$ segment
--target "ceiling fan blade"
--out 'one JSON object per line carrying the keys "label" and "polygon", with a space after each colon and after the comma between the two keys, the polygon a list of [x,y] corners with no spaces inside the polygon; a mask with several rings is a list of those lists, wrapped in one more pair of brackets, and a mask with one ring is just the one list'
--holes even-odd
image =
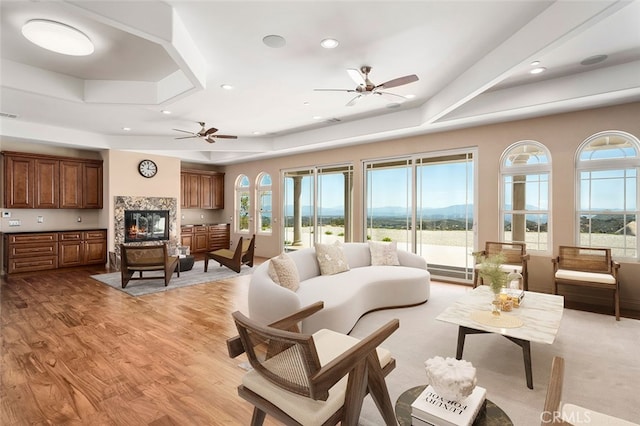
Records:
{"label": "ceiling fan blade", "polygon": [[409,99],[404,96],[389,92],[378,91],[374,92],[377,94],[384,95],[389,95],[401,98],[406,100]]}
{"label": "ceiling fan blade", "polygon": [[352,106],[356,104],[362,97],[362,95],[357,95],[357,96],[351,99],[346,105],[347,106]]}
{"label": "ceiling fan blade", "polygon": [[333,91],[350,92],[356,92],[356,90],[350,89],[314,89],[314,91]]}
{"label": "ceiling fan blade", "polygon": [[409,75],[402,77],[390,80],[375,87],[385,89],[386,89],[403,85],[417,81],[418,79],[417,75]]}
{"label": "ceiling fan blade", "polygon": [[181,137],[173,138],[176,139],[180,139],[195,138],[199,136],[195,135],[193,136]]}
{"label": "ceiling fan blade", "polygon": [[218,129],[213,127],[207,130],[202,134],[205,136],[207,136],[214,133],[218,131]]}
{"label": "ceiling fan blade", "polygon": [[232,135],[209,135],[208,138],[217,138],[232,139],[236,139],[239,137]]}
{"label": "ceiling fan blade", "polygon": [[365,86],[366,85],[366,81],[364,77],[358,69],[347,69],[346,71],[352,79],[357,85],[361,85]]}
{"label": "ceiling fan blade", "polygon": [[181,132],[188,133],[194,135],[195,135],[195,133],[191,131],[189,131],[178,129],[172,129],[172,130]]}

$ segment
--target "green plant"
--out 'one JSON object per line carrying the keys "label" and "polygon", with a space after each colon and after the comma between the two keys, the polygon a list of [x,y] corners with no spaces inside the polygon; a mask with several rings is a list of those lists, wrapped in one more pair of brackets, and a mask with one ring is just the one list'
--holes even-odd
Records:
{"label": "green plant", "polygon": [[328,230],[326,232],[325,230],[325,235],[332,235],[333,233],[332,231]]}
{"label": "green plant", "polygon": [[340,237],[343,237],[344,236],[344,232],[342,232],[338,233],[339,238]]}
{"label": "green plant", "polygon": [[494,255],[483,257],[481,257],[481,264],[479,274],[482,278],[483,282],[489,285],[494,293],[499,293],[506,284],[506,273],[501,269],[501,265],[505,262],[505,258],[502,252]]}
{"label": "green plant", "polygon": [[390,242],[393,240],[389,237],[385,237],[381,239],[383,240],[381,241],[386,242]]}

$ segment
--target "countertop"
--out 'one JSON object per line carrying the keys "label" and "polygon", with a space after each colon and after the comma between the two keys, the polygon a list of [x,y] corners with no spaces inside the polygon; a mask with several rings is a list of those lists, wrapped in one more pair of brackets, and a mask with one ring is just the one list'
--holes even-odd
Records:
{"label": "countertop", "polygon": [[68,232],[89,231],[93,231],[98,230],[103,231],[107,231],[107,228],[89,227],[84,228],[62,229],[40,230],[25,231],[18,229],[12,229],[0,232],[0,234],[34,234],[39,233]]}

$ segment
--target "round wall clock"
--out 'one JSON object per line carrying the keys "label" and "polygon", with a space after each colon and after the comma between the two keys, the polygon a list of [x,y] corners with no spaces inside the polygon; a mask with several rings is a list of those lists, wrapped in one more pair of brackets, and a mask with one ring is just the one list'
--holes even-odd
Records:
{"label": "round wall clock", "polygon": [[141,175],[146,178],[150,178],[156,175],[158,170],[156,163],[154,161],[147,159],[140,161],[138,166],[138,170]]}

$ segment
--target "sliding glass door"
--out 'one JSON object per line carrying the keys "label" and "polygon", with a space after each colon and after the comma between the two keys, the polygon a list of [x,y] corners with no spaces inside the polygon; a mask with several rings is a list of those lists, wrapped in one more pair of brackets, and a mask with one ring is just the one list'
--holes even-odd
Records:
{"label": "sliding glass door", "polygon": [[420,155],[398,159],[364,162],[366,189],[365,232],[367,239],[378,241],[396,241],[399,248],[417,253],[426,259],[433,274],[459,280],[468,280],[472,278],[473,264],[472,252],[474,245],[473,215],[474,211],[474,151],[464,150]]}

